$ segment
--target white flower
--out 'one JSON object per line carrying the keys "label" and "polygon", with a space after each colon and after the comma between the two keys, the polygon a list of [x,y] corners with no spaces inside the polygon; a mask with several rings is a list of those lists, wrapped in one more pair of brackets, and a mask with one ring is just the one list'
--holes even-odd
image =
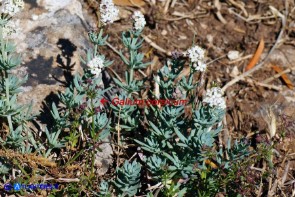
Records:
{"label": "white flower", "polygon": [[194,63],[193,64],[194,69],[198,71],[203,72],[206,70],[207,66],[207,64],[206,64],[202,61],[198,61]]}
{"label": "white flower", "polygon": [[99,68],[93,68],[95,69],[91,69],[90,72],[97,77],[99,77],[99,75],[100,75],[102,70]]}
{"label": "white flower", "polygon": [[24,1],[22,0],[13,0],[13,3],[17,6],[22,9],[24,8]]}
{"label": "white flower", "polygon": [[132,17],[132,18],[134,21],[134,29],[137,30],[142,30],[146,24],[146,22],[143,14],[139,11],[135,11]]}
{"label": "white flower", "polygon": [[189,49],[188,50],[187,52],[189,57],[191,61],[192,62],[194,63],[199,61],[203,61],[205,57],[205,50],[198,46],[195,46]]}
{"label": "white flower", "polygon": [[215,107],[215,106],[219,108],[224,109],[226,108],[226,104],[225,100],[222,96],[221,89],[218,87],[214,87],[209,90],[207,90],[206,95],[203,101],[203,102],[208,103],[210,107]]}
{"label": "white flower", "polygon": [[95,57],[90,61],[88,63],[88,67],[90,68],[90,72],[98,77],[99,76],[101,72],[103,67],[104,67],[104,59],[103,61],[102,57],[97,56]]}
{"label": "white flower", "polygon": [[16,33],[20,31],[19,28],[19,21],[15,22],[13,21],[9,21],[3,28],[3,38],[8,39],[12,39],[18,34]]}
{"label": "white flower", "polygon": [[19,12],[20,10],[24,8],[24,4],[23,0],[5,0],[2,4],[1,9],[2,13],[8,14],[12,16]]}
{"label": "white flower", "polygon": [[108,23],[113,23],[116,18],[118,17],[119,11],[116,7],[112,1],[113,0],[102,0],[100,5],[100,9],[101,17],[100,19],[103,25],[110,24]]}

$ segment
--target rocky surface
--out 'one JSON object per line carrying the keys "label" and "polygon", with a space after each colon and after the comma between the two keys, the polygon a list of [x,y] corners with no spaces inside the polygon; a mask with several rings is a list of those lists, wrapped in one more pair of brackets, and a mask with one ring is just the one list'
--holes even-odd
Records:
{"label": "rocky surface", "polygon": [[[57,91],[63,91],[74,74],[82,72],[82,66],[80,62],[80,56],[85,56],[86,50],[90,48],[91,44],[88,38],[89,25],[95,21],[82,7],[81,2],[77,0],[26,0],[25,9],[14,18],[20,25],[20,33],[14,38],[17,45],[17,52],[22,54],[23,61],[21,66],[14,71],[20,78],[28,74],[28,81],[23,87],[23,92],[19,94],[18,101],[23,104],[33,101],[33,113],[37,114],[41,114],[40,118],[39,129],[43,130],[46,122],[50,120],[50,115],[49,108],[53,101],[58,102]],[[98,168],[97,174],[101,175],[106,173],[112,160],[111,159],[112,149],[109,143],[105,143],[99,147],[103,151],[97,154],[97,158],[94,162]]]}
{"label": "rocky surface", "polygon": [[102,143],[99,148],[103,151],[98,151],[96,154],[96,159],[94,165],[96,168],[96,174],[99,176],[101,176],[108,172],[109,166],[111,166],[113,162],[113,159],[111,155],[113,154],[113,152],[112,148],[109,143]]}
{"label": "rocky surface", "polygon": [[17,17],[15,20],[19,20],[21,32],[15,41],[18,45],[18,52],[23,53],[23,65],[26,69],[26,72],[22,72],[22,74],[29,74],[29,79],[26,86],[36,86],[40,84],[54,84],[66,82],[68,76],[64,76],[65,72],[73,74],[81,69],[79,56],[85,53],[86,49],[90,47],[90,43],[87,36],[88,28],[83,15],[81,2],[74,0],[57,1],[43,0],[39,0],[35,2],[31,1],[27,1],[25,8]]}

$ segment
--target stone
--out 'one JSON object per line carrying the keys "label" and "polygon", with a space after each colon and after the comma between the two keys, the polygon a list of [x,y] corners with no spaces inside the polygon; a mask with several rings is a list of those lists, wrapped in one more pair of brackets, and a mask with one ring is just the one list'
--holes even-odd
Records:
{"label": "stone", "polygon": [[232,50],[230,51],[229,51],[227,55],[228,59],[232,61],[233,60],[235,60],[239,58],[240,56],[240,55],[239,51]]}
{"label": "stone", "polygon": [[15,42],[18,46],[18,52],[22,54],[23,60],[23,65],[29,75],[36,74],[38,77],[29,77],[26,86],[35,86],[39,84],[46,84],[51,85],[55,84],[60,85],[64,83],[67,79],[64,75],[65,72],[73,74],[82,72],[82,68],[80,62],[80,55],[83,56],[92,45],[88,38],[89,26],[85,20],[84,17],[81,3],[77,0],[58,0],[54,1],[48,0],[37,0],[36,5],[31,2],[29,7],[27,3],[24,9],[14,20],[19,21],[21,31]]}
{"label": "stone", "polygon": [[[81,2],[77,0],[27,0],[25,3],[25,9],[14,18],[20,25],[21,32],[17,36],[14,41],[17,46],[17,52],[22,54],[22,65],[13,71],[18,77],[22,78],[28,75],[28,80],[22,88],[22,92],[18,96],[18,100],[20,104],[24,104],[33,103],[33,113],[38,115],[37,123],[39,128],[34,127],[30,122],[29,125],[35,132],[44,132],[45,127],[52,118],[50,112],[50,108],[53,102],[59,103],[57,92],[63,92],[68,83],[73,75],[77,73],[82,73],[84,65],[81,64],[80,56],[86,58],[86,54],[87,50],[93,47],[88,37],[88,33],[91,28],[89,24],[94,24],[92,17],[87,11],[83,10]],[[99,175],[106,173],[112,162],[111,154],[113,153],[112,148],[109,143],[105,143],[100,146],[101,152],[97,153],[95,161]]]}
{"label": "stone", "polygon": [[109,144],[111,143],[105,142],[99,146],[99,149],[102,151],[98,151],[95,156],[96,156],[95,163],[94,161],[94,165],[96,168],[96,174],[99,176],[101,176],[108,172],[107,171],[112,164],[113,160],[112,156],[113,152],[111,145]]}

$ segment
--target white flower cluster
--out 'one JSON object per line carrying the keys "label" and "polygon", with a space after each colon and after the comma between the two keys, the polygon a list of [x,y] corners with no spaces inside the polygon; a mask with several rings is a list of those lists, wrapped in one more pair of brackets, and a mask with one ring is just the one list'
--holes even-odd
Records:
{"label": "white flower cluster", "polygon": [[146,23],[144,16],[140,11],[135,11],[132,17],[132,18],[134,21],[134,29],[138,31],[142,30],[145,27]]}
{"label": "white flower cluster", "polygon": [[24,1],[22,0],[4,0],[3,2],[1,1],[2,3],[1,8],[1,12],[6,14],[10,14],[8,15],[12,16],[14,15],[24,8]]}
{"label": "white flower cluster", "polygon": [[90,72],[93,74],[97,77],[99,77],[99,76],[101,73],[102,69],[104,66],[104,59],[103,61],[102,57],[97,56],[95,57],[90,61],[88,63],[88,67],[90,68]]}
{"label": "white flower cluster", "polygon": [[113,23],[116,18],[118,17],[119,11],[114,4],[112,0],[102,0],[100,5],[100,9],[101,17],[100,19],[103,25],[110,24],[108,23]]}
{"label": "white flower cluster", "polygon": [[197,70],[201,72],[203,72],[205,71],[207,66],[204,62],[205,56],[205,50],[198,46],[193,46],[192,48],[188,49],[188,51],[187,52],[191,62],[193,63],[193,67]]}
{"label": "white flower cluster", "polygon": [[193,66],[195,69],[201,72],[204,72],[206,70],[207,66],[207,64],[203,63],[205,62],[199,61],[195,63],[194,62]]}
{"label": "white flower cluster", "polygon": [[209,90],[208,89],[205,97],[203,101],[203,102],[208,103],[210,107],[215,107],[215,106],[219,108],[224,109],[226,108],[226,104],[225,100],[222,96],[221,89],[218,87],[214,87]]}
{"label": "white flower cluster", "polygon": [[9,21],[3,28],[3,38],[8,39],[14,39],[17,35],[20,30],[19,25],[19,21],[15,22],[13,21]]}

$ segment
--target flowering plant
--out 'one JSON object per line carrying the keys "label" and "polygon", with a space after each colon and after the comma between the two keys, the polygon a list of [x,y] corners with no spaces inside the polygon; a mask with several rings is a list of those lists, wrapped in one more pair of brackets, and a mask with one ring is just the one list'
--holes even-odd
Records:
{"label": "flowering plant", "polygon": [[[176,84],[176,79],[184,68],[185,61],[181,59],[181,55],[174,55],[173,59],[158,72],[154,79],[156,86],[159,86],[159,93],[151,93],[151,98],[164,99],[186,98],[190,102],[186,105],[191,107],[193,112],[191,117],[186,117],[184,110],[185,106],[162,105],[156,106],[146,106],[142,109],[135,105],[129,106],[110,105],[116,118],[114,122],[113,126],[117,132],[117,142],[120,146],[134,142],[140,146],[140,152],[136,153],[147,170],[146,181],[150,184],[157,184],[157,187],[150,187],[148,195],[153,197],[153,193],[160,193],[165,196],[173,196],[196,195],[205,192],[210,196],[222,190],[213,180],[218,179],[221,172],[232,169],[233,165],[230,165],[227,160],[223,157],[222,152],[215,143],[215,139],[222,129],[222,120],[224,116],[226,108],[225,100],[222,95],[219,87],[213,87],[208,90],[202,102],[195,104],[195,90],[199,88],[202,84],[197,83],[193,79],[194,74],[198,72],[205,72],[207,67],[205,63],[205,50],[196,45],[189,49],[187,53],[190,60],[190,66],[191,70],[188,78],[183,77],[180,83]],[[137,10],[132,17],[134,24],[133,30],[127,32],[123,32],[122,37],[123,43],[128,50],[129,57],[125,57],[121,51],[120,54],[122,61],[126,64],[128,69],[125,73],[125,83],[118,78],[114,78],[114,82],[121,90],[117,96],[121,99],[140,99],[143,91],[144,81],[140,80],[134,78],[134,74],[137,70],[146,68],[149,63],[142,63],[144,55],[139,52],[142,45],[142,40],[140,40],[140,36],[146,23],[142,14]],[[138,193],[146,193],[141,188],[139,182],[140,165],[136,162],[130,163],[125,161],[123,167],[117,169],[117,175],[113,181],[109,181],[109,185],[113,183],[116,188],[117,195],[122,196],[132,196]],[[194,187],[190,187],[190,185],[205,185],[209,182],[209,186],[196,191]],[[244,148],[237,147],[237,154],[247,155]],[[230,144],[227,151],[231,151]],[[224,166],[218,169],[217,166]],[[209,179],[204,179],[207,175]],[[132,170],[127,169],[137,168]]]}
{"label": "flowering plant", "polygon": [[[1,2],[0,31],[0,92],[0,114],[1,118],[5,120],[4,124],[8,125],[8,135],[0,137],[0,141],[5,147],[20,150],[23,152],[28,152],[32,151],[29,141],[34,141],[33,136],[31,135],[29,130],[26,126],[27,122],[33,118],[31,115],[32,105],[26,105],[22,106],[17,103],[17,95],[21,90],[21,85],[25,83],[27,79],[27,75],[23,79],[19,79],[17,76],[13,75],[11,71],[20,65],[21,61],[21,57],[15,54],[16,47],[8,37],[15,31],[12,26],[13,22],[12,16],[19,12],[24,5],[23,1],[10,1],[6,0],[6,1]],[[28,132],[27,133],[27,137],[24,137],[24,131]]]}
{"label": "flowering plant", "polygon": [[[132,17],[134,24],[133,28],[128,31],[122,33],[122,40],[125,50],[117,52],[122,61],[127,67],[124,80],[114,76],[111,84],[104,83],[104,76],[107,72],[107,68],[112,64],[99,48],[106,45],[108,36],[103,36],[103,28],[116,20],[119,11],[111,0],[102,0],[100,6],[100,20],[102,29],[98,32],[89,32],[89,38],[94,46],[87,51],[86,58],[81,58],[85,66],[83,74],[77,74],[64,92],[58,95],[59,103],[51,103],[51,115],[53,119],[53,125],[46,127],[40,138],[27,127],[27,122],[34,118],[31,114],[31,105],[23,106],[17,105],[17,93],[21,91],[21,85],[25,82],[12,75],[11,70],[18,66],[21,61],[19,57],[14,55],[15,47],[10,41],[9,37],[15,30],[10,23],[13,15],[23,7],[23,0],[6,0],[1,2],[0,35],[0,116],[3,125],[8,125],[6,134],[0,136],[1,146],[22,153],[7,154],[0,158],[0,174],[9,174],[14,163],[21,169],[23,176],[28,177],[28,170],[35,172],[42,165],[52,168],[49,173],[59,176],[53,173],[59,170],[69,172],[79,169],[84,170],[70,174],[81,178],[80,182],[75,184],[69,184],[61,193],[73,196],[82,196],[82,192],[91,191],[94,196],[126,196],[145,195],[150,197],[155,196],[214,196],[221,192],[234,196],[238,196],[237,182],[245,184],[245,180],[234,177],[235,173],[242,175],[241,167],[250,166],[247,157],[250,153],[249,144],[246,140],[235,141],[233,145],[229,139],[226,146],[218,143],[217,139],[223,129],[222,121],[226,112],[226,101],[222,94],[221,89],[214,84],[203,94],[203,98],[197,97],[204,85],[201,80],[205,75],[207,67],[205,49],[195,44],[187,50],[188,63],[184,54],[173,52],[170,60],[151,77],[140,78],[136,74],[149,66],[151,62],[145,62],[141,48],[144,42],[141,38],[146,22],[143,14],[139,11],[135,11]],[[103,144],[111,144],[116,158],[115,169],[103,179],[97,176],[96,160]],[[169,105],[164,102],[160,102],[155,105],[117,105],[107,102],[114,99],[123,100],[164,100],[186,99],[183,105]],[[25,170],[18,162],[7,160],[13,157],[32,165],[27,165]],[[190,70],[189,75],[179,78],[187,64]],[[267,153],[267,146],[260,146]],[[116,94],[112,94],[113,88],[118,90]],[[4,176],[3,181],[9,176]]]}

